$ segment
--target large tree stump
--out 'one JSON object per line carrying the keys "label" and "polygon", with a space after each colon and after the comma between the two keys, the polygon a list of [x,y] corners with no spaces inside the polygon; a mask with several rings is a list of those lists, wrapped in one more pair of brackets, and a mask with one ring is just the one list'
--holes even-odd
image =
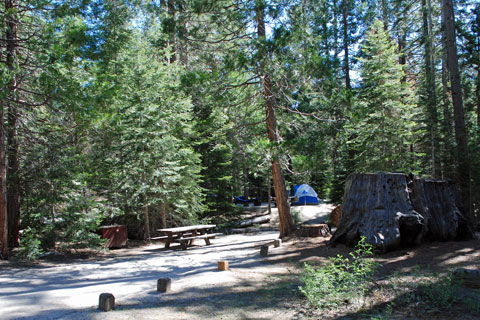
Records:
{"label": "large tree stump", "polygon": [[464,214],[464,208],[460,198],[457,186],[453,181],[447,180],[430,180],[414,179],[411,184],[412,191],[411,196],[413,208],[424,217],[426,226],[426,235],[429,239],[442,241],[474,239],[474,232],[472,226],[469,225],[468,220]]}
{"label": "large tree stump", "polygon": [[423,238],[440,241],[474,239],[474,232],[464,214],[464,208],[454,181],[436,180],[427,180],[408,178],[405,174],[389,173],[379,173],[377,174],[352,174],[347,180],[345,189],[344,200],[341,211],[338,228],[331,239],[331,243],[344,243],[348,245],[355,245],[361,236],[365,236],[367,242],[373,245],[382,252],[397,248],[401,245],[408,245],[419,244]]}
{"label": "large tree stump", "polygon": [[383,252],[399,247],[402,243],[407,244],[420,243],[425,229],[423,217],[413,209],[408,192],[406,175],[394,173],[380,173],[376,174],[351,174],[347,180],[338,228],[331,239],[332,243],[340,242],[349,245],[355,245],[362,236],[366,237],[366,242],[371,244]]}

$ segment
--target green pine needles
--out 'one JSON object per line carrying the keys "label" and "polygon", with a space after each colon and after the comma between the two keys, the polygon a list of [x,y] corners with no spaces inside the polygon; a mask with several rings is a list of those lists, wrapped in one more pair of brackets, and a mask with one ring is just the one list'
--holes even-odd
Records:
{"label": "green pine needles", "polygon": [[362,78],[359,103],[349,130],[356,133],[353,145],[357,152],[357,168],[364,172],[387,171],[401,171],[410,172],[414,167],[414,155],[411,148],[415,141],[413,133],[416,127],[415,120],[415,115],[411,85],[406,78],[401,65],[397,63],[398,57],[395,44],[392,40],[388,32],[384,30],[382,22],[376,21],[371,28],[362,47],[363,58],[359,59],[362,65],[361,74]]}

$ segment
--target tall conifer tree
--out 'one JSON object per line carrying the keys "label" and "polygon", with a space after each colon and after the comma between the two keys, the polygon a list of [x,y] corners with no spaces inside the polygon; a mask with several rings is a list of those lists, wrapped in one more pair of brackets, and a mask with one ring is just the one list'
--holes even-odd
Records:
{"label": "tall conifer tree", "polygon": [[411,93],[408,83],[402,82],[403,74],[402,68],[398,63],[398,57],[396,53],[396,46],[392,41],[382,22],[377,19],[372,26],[362,47],[362,52],[364,56],[361,60],[362,66],[361,70],[362,84],[360,91],[360,98],[362,102],[361,112],[357,116],[359,121],[354,123],[358,135],[356,139],[358,169],[365,172],[374,171],[409,171],[414,169],[413,165],[414,155],[410,149],[413,143],[412,129],[414,125],[412,121],[413,114]]}

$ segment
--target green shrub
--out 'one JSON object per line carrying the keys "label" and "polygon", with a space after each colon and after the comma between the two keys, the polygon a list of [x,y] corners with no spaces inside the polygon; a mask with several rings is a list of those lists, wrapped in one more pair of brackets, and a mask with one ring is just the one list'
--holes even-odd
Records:
{"label": "green shrub", "polygon": [[334,308],[357,299],[364,297],[366,295],[374,273],[379,265],[370,258],[373,256],[373,246],[365,242],[365,237],[362,237],[354,251],[350,253],[350,257],[345,257],[338,255],[330,259],[329,263],[320,267],[315,267],[305,263],[305,271],[302,280],[304,285],[300,287],[300,291],[304,294],[311,305],[318,308]]}
{"label": "green shrub", "polygon": [[37,238],[32,229],[28,228],[22,234],[20,240],[20,249],[18,252],[18,256],[23,259],[30,261],[37,260],[44,252],[41,248],[41,241]]}

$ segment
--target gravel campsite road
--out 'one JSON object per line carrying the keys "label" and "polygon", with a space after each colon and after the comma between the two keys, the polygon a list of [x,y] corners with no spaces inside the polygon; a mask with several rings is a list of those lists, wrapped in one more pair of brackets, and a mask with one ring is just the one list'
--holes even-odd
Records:
{"label": "gravel campsite road", "polygon": [[[141,248],[114,250],[115,256],[108,255],[100,260],[73,262],[67,264],[41,265],[28,268],[13,268],[2,271],[0,277],[0,319],[69,319],[102,318],[102,313],[97,311],[99,295],[103,293],[113,293],[117,306],[154,305],[162,300],[168,301],[174,304],[176,300],[195,299],[203,293],[214,293],[226,287],[234,288],[256,272],[261,272],[264,262],[259,253],[260,246],[270,243],[278,236],[277,232],[262,232],[254,235],[228,235],[212,240],[212,245],[208,246],[201,244],[187,250],[176,249],[164,250],[162,244],[146,246]],[[172,278],[172,291],[165,294],[156,292],[157,278]],[[222,272],[217,270],[217,263],[220,259],[229,261],[230,271]],[[269,267],[269,274],[274,273],[276,268],[282,273],[285,266]]]}
{"label": "gravel campsite road", "polygon": [[[163,242],[140,247],[112,250],[98,256],[70,261],[57,260],[45,261],[26,267],[0,265],[0,320],[19,319],[205,319],[271,318],[277,314],[277,319],[290,319],[294,316],[288,307],[275,303],[270,298],[259,302],[257,293],[261,290],[268,297],[269,284],[286,276],[291,283],[289,275],[292,265],[291,260],[271,261],[283,254],[282,248],[269,247],[269,257],[261,257],[260,250],[261,245],[272,244],[278,237],[278,231],[263,231],[255,233],[224,235],[212,240],[212,244],[208,246],[201,240],[194,246],[185,251],[175,247],[164,249]],[[100,293],[112,293],[115,297],[116,310],[112,312],[97,311]],[[171,291],[167,293],[157,293],[157,279],[167,277],[172,279]],[[314,219],[319,216],[319,212],[311,209],[301,214],[302,220]],[[229,261],[230,271],[218,271],[217,264],[220,260]],[[323,208],[322,214],[328,213],[329,208]],[[232,308],[241,313],[231,314]]]}

